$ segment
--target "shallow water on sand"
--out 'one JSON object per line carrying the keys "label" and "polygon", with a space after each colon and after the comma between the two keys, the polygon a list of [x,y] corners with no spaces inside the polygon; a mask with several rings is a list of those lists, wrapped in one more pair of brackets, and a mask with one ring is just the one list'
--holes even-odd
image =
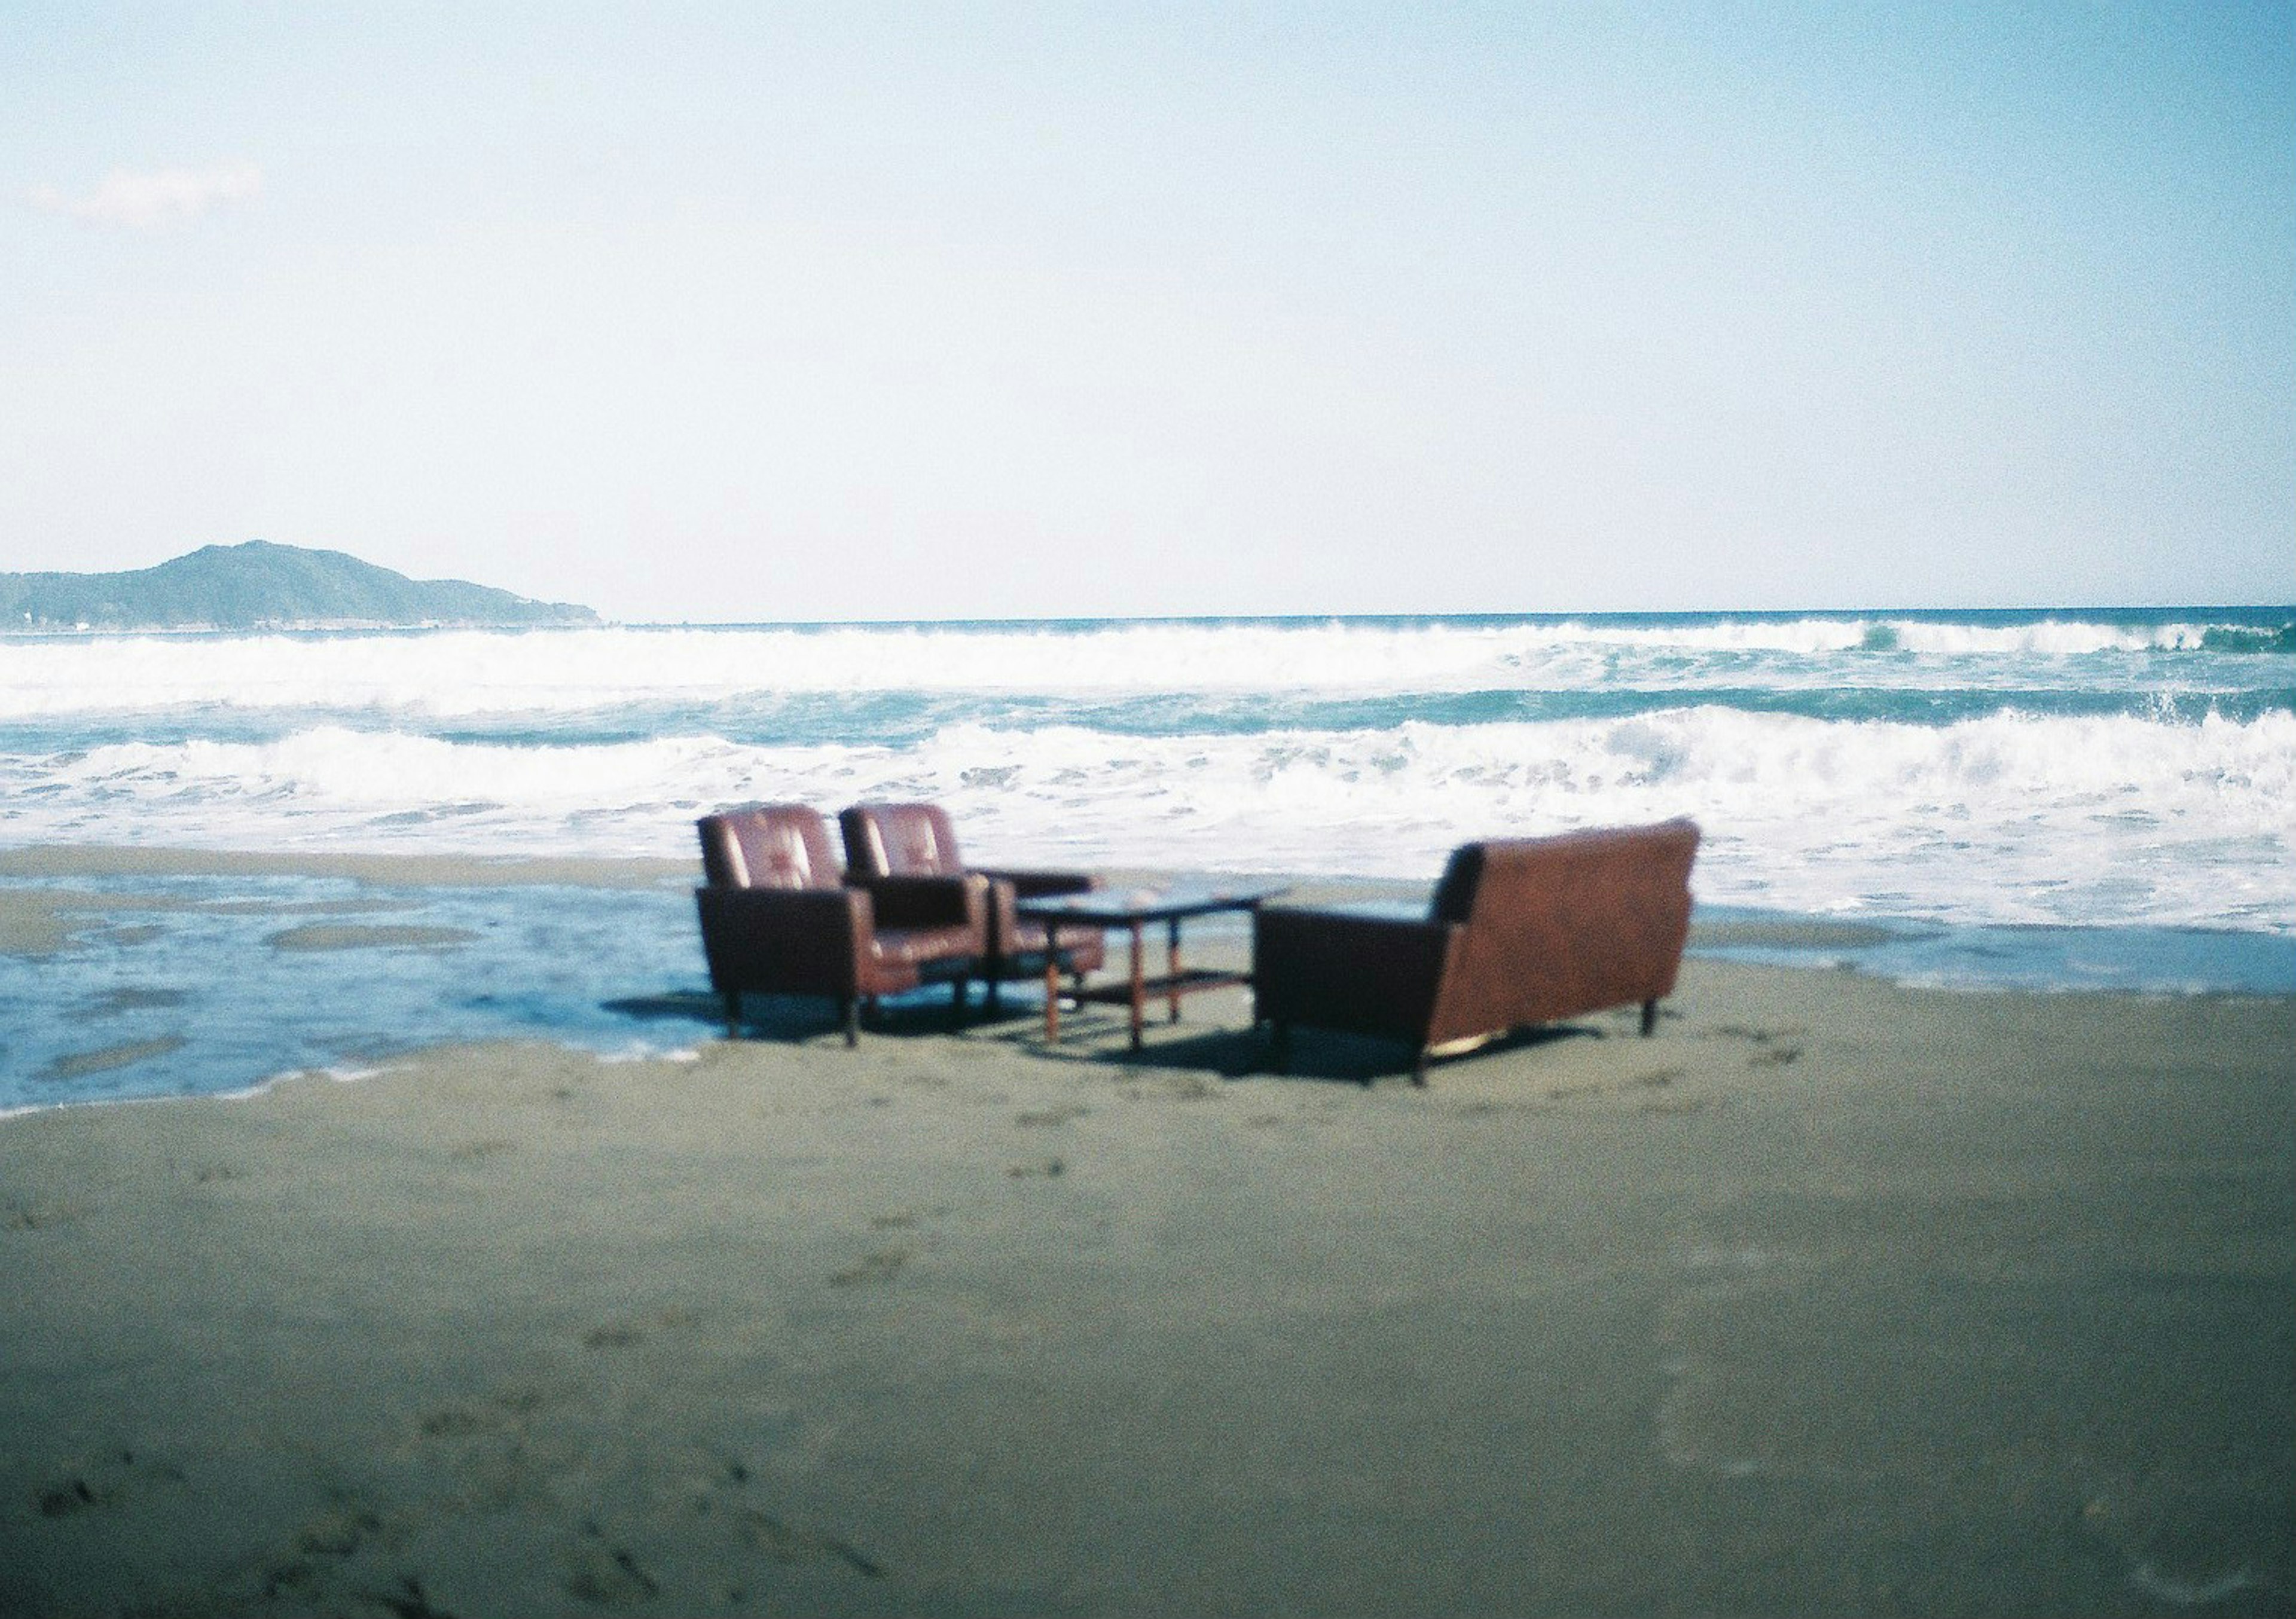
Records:
{"label": "shallow water on sand", "polygon": [[[358,1071],[413,1049],[449,1042],[537,1037],[610,1054],[661,1054],[687,1050],[718,1033],[687,883],[680,878],[628,886],[390,881],[387,863],[369,876],[189,871],[0,877],[0,900],[53,919],[36,949],[0,953],[0,1110],[177,1094],[223,1094],[299,1070]],[[1693,953],[1818,969],[1844,968],[1913,984],[2003,988],[2296,994],[2296,940],[2266,935],[2138,928],[1954,928],[1932,922],[1840,921],[1710,905],[1699,912]],[[827,1037],[834,1019],[825,1003],[794,1001],[763,1009],[779,1037]],[[1241,917],[1213,917],[1189,925],[1191,945],[1240,955],[1247,947]],[[932,987],[891,1012],[939,1025],[948,992]],[[1336,887],[1406,905],[1395,886]],[[1005,991],[1016,1014],[1032,1002],[1028,985]]]}

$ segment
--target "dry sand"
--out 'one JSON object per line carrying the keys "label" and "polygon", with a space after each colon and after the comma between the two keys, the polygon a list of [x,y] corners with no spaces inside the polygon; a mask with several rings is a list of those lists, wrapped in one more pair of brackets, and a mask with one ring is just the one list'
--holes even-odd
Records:
{"label": "dry sand", "polygon": [[2296,1002],[1912,993],[1849,975],[1692,961],[1655,1038],[1622,1012],[1439,1067],[1423,1092],[1398,1079],[1394,1050],[1301,1032],[1293,1076],[1257,1075],[1242,993],[1201,997],[1136,1056],[1101,1009],[1049,1050],[1026,1014],[949,1036],[935,1007],[841,1046],[819,1008],[685,1062],[610,1063],[544,1045],[438,1050],[357,1083],[295,1079],[258,1097],[45,1111],[0,1124],[0,1614],[426,1614],[2288,1613],[2296,1584]]}

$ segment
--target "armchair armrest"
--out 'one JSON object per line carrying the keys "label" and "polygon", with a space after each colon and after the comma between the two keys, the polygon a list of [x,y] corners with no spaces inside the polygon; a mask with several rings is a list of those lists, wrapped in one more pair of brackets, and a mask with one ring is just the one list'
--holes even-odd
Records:
{"label": "armchair armrest", "polygon": [[992,949],[1003,953],[1012,949],[1012,942],[1022,936],[1016,906],[1021,900],[1092,891],[1101,887],[1097,873],[1037,869],[979,869],[976,873],[988,882]]}
{"label": "armchair armrest", "polygon": [[964,927],[986,931],[988,904],[988,881],[974,873],[947,875],[898,875],[854,879],[853,885],[869,895],[873,902],[876,924],[890,928],[913,928]]}
{"label": "armchair armrest", "polygon": [[854,888],[802,890],[704,887],[695,890],[704,948],[713,985],[722,991],[742,989],[850,995],[859,992],[865,944],[873,932],[873,903],[868,893]]}
{"label": "armchair armrest", "polygon": [[1253,971],[1258,1018],[1419,1041],[1425,1035],[1443,980],[1457,953],[1464,929],[1458,924],[1270,905],[1255,912]]}

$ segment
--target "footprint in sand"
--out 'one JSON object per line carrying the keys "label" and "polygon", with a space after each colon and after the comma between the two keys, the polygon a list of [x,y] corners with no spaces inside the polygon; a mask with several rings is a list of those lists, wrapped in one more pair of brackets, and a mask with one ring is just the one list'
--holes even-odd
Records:
{"label": "footprint in sand", "polygon": [[1747,1057],[1748,1067],[1782,1067],[1798,1060],[1804,1052],[1800,1042],[1808,1033],[1801,1027],[1762,1028],[1736,1024],[1726,1024],[1701,1033],[1700,1037],[1735,1040],[1749,1043],[1757,1049]]}
{"label": "footprint in sand", "polygon": [[12,1198],[0,1202],[0,1231],[13,1232],[31,1232],[58,1227],[70,1222],[78,1217],[76,1210],[58,1205],[27,1204]]}
{"label": "footprint in sand", "polygon": [[864,1255],[857,1263],[832,1274],[829,1279],[830,1286],[841,1287],[889,1282],[896,1277],[914,1255],[906,1247],[891,1247]]}
{"label": "footprint in sand", "polygon": [[1079,1105],[1062,1105],[1039,1111],[1024,1112],[1016,1116],[1015,1124],[1024,1127],[1044,1128],[1061,1125],[1087,1115],[1090,1109]]}
{"label": "footprint in sand", "polygon": [[383,1526],[377,1515],[354,1503],[337,1506],[307,1522],[296,1533],[296,1549],[306,1554],[341,1558],[352,1557],[368,1540],[380,1534]]}
{"label": "footprint in sand", "polygon": [[737,1460],[721,1457],[706,1489],[690,1498],[694,1514],[706,1517],[726,1511],[744,1550],[781,1565],[822,1562],[839,1564],[867,1578],[882,1578],[885,1570],[871,1557],[843,1539],[791,1524],[787,1519],[747,1503],[744,1499],[750,1479],[750,1470]]}
{"label": "footprint in sand", "polygon": [[581,1341],[585,1346],[593,1349],[627,1347],[644,1342],[649,1331],[668,1329],[673,1329],[692,1325],[700,1319],[694,1311],[671,1307],[640,1320],[605,1323],[584,1333]]}
{"label": "footprint in sand", "polygon": [[390,1592],[368,1594],[367,1600],[392,1614],[398,1619],[455,1619],[451,1615],[431,1606],[419,1580],[410,1576],[401,1576],[396,1590]]}
{"label": "footprint in sand", "polygon": [[1065,1166],[1062,1159],[1055,1157],[1010,1166],[1006,1173],[1009,1179],[1057,1178],[1064,1173]]}
{"label": "footprint in sand", "polygon": [[285,1597],[310,1598],[327,1583],[323,1559],[338,1564],[351,1558],[382,1533],[381,1520],[374,1514],[354,1503],[343,1502],[307,1521],[295,1533],[292,1555],[272,1561],[264,1570],[265,1598],[274,1600]]}
{"label": "footprint in sand", "polygon": [[598,1607],[631,1607],[649,1600],[659,1594],[660,1585],[639,1564],[628,1549],[606,1542],[603,1529],[595,1522],[586,1522],[581,1528],[586,1542],[568,1549],[561,1558],[568,1572],[562,1588],[576,1599]]}
{"label": "footprint in sand", "polygon": [[462,1438],[492,1431],[498,1425],[483,1413],[454,1406],[422,1418],[420,1425],[422,1432],[429,1438]]}
{"label": "footprint in sand", "polygon": [[512,1390],[496,1394],[493,1399],[480,1406],[451,1405],[426,1414],[418,1424],[423,1435],[433,1438],[463,1438],[503,1432],[517,1427],[548,1403],[545,1394],[527,1390]]}
{"label": "footprint in sand", "polygon": [[73,1517],[87,1511],[111,1509],[152,1484],[182,1486],[186,1476],[174,1465],[140,1453],[128,1446],[99,1451],[35,1491],[33,1499],[40,1517],[57,1518]]}
{"label": "footprint in sand", "polygon": [[746,1507],[735,1517],[744,1544],[770,1561],[786,1565],[821,1561],[840,1563],[867,1578],[882,1578],[883,1567],[852,1545],[837,1538],[793,1526],[769,1513]]}

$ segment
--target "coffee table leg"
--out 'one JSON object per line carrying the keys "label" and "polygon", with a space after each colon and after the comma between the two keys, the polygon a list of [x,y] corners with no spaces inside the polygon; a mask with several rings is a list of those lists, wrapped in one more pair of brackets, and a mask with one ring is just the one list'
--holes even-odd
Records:
{"label": "coffee table leg", "polygon": [[1172,986],[1168,995],[1168,1017],[1170,1022],[1177,1024],[1181,1018],[1181,993],[1178,984],[1181,969],[1180,936],[1181,920],[1176,917],[1168,919],[1167,957],[1167,970]]}
{"label": "coffee table leg", "polygon": [[1135,921],[1129,927],[1130,1005],[1130,1046],[1136,1051],[1142,1047],[1144,1016],[1144,948],[1142,922]]}
{"label": "coffee table leg", "polygon": [[1059,1036],[1059,983],[1057,938],[1057,923],[1047,920],[1046,926],[1046,952],[1045,971],[1045,1034],[1047,1043],[1057,1043]]}

